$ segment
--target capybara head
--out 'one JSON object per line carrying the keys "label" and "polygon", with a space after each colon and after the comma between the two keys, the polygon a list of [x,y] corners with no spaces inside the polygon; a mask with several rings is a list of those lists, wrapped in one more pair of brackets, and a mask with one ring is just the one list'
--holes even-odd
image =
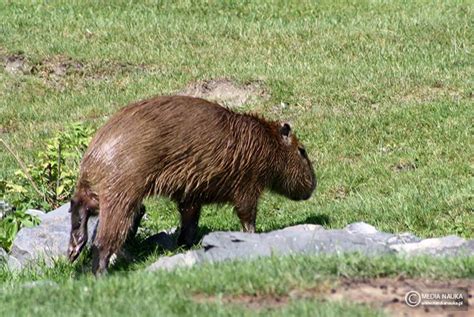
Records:
{"label": "capybara head", "polygon": [[293,200],[304,200],[309,199],[316,187],[317,181],[312,165],[308,157],[304,146],[298,140],[294,134],[289,123],[281,123],[278,128],[278,132],[280,143],[282,162],[273,181],[271,188],[272,190]]}

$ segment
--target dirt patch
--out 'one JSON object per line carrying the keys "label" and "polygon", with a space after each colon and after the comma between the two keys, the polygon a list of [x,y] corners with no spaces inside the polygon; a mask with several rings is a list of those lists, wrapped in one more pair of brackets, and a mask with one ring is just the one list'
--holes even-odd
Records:
{"label": "dirt patch", "polygon": [[338,185],[338,186],[331,188],[329,192],[333,198],[333,199],[338,200],[343,200],[348,197],[350,193],[350,189],[342,185]]}
{"label": "dirt patch", "polygon": [[244,306],[250,309],[275,309],[283,307],[292,300],[299,299],[316,299],[324,301],[342,301],[367,305],[377,309],[382,309],[388,316],[435,316],[445,316],[462,317],[473,316],[472,311],[473,300],[472,293],[468,295],[469,310],[465,311],[453,310],[447,306],[409,307],[405,302],[405,295],[412,290],[421,291],[445,290],[463,288],[471,293],[474,286],[474,279],[462,279],[443,281],[423,279],[405,279],[401,277],[399,278],[359,279],[343,279],[332,282],[323,282],[316,287],[308,289],[295,289],[284,295],[267,294],[259,295],[236,295],[219,297],[200,294],[193,295],[193,300],[200,303],[211,302]]}
{"label": "dirt patch", "polygon": [[288,304],[290,300],[290,296],[267,295],[240,295],[232,296],[214,297],[201,294],[197,294],[193,296],[193,300],[198,303],[219,303],[242,306],[252,310],[269,309],[281,308]]}
{"label": "dirt patch", "polygon": [[396,172],[405,172],[415,170],[417,167],[415,163],[410,161],[403,160],[392,166],[392,170]]}
{"label": "dirt patch", "polygon": [[35,65],[35,73],[40,77],[47,79],[53,78],[57,78],[74,75],[76,74],[81,75],[83,74],[84,65],[80,62],[66,56],[59,55],[54,57],[43,60],[39,62]]}
{"label": "dirt patch", "polygon": [[315,294],[319,295],[329,293],[334,284],[332,281],[326,280],[328,281],[322,281],[317,287],[310,289],[289,291],[289,294],[257,294],[251,295],[245,294],[221,296],[220,297],[203,294],[196,294],[192,296],[193,300],[199,303],[219,303],[243,306],[247,308],[256,310],[265,309],[275,309],[280,308],[288,304],[293,299],[312,298],[316,298]]}
{"label": "dirt patch", "polygon": [[[437,290],[459,288],[464,288],[472,290],[474,284],[474,280],[459,280],[439,281],[419,279],[406,279],[402,278],[396,279],[383,278],[381,279],[352,279],[342,280],[338,286],[325,296],[326,300],[349,301],[368,305],[378,308],[382,308],[389,316],[472,316],[469,311],[454,311],[446,306],[434,306],[424,307],[420,306],[415,308],[409,307],[405,302],[405,295],[409,292],[414,290],[421,291]],[[469,300],[469,307],[474,304],[471,297]]]}
{"label": "dirt patch", "polygon": [[242,85],[236,83],[228,79],[225,78],[221,79],[215,79],[196,82],[190,84],[182,90],[176,93],[179,95],[183,95],[197,97],[213,101],[221,104],[230,108],[239,107],[246,104],[254,102],[268,99],[268,94],[264,88],[262,83],[257,81],[249,82]]}
{"label": "dirt patch", "polygon": [[4,63],[5,71],[13,75],[27,75],[32,73],[34,67],[28,61],[25,56],[24,56],[20,54],[16,54],[8,56],[7,56],[2,59],[4,59]]}
{"label": "dirt patch", "polygon": [[40,78],[49,86],[56,89],[61,90],[71,86],[80,85],[89,80],[107,80],[118,75],[123,75],[131,73],[152,73],[161,72],[158,66],[152,65],[124,63],[109,61],[95,61],[86,63],[64,55],[57,55],[37,61],[30,60],[23,52],[8,55],[0,47],[0,61],[3,61],[3,65],[6,72],[14,76],[34,76]]}

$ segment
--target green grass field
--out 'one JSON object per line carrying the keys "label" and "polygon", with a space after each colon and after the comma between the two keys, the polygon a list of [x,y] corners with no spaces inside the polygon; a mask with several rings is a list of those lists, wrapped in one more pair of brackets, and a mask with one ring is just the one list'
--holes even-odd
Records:
{"label": "green grass field", "polygon": [[[6,1],[0,2],[0,54],[4,58],[21,53],[32,67],[28,72],[14,74],[0,67],[0,134],[25,162],[34,164],[34,155],[54,133],[70,123],[81,122],[97,128],[113,113],[130,102],[154,95],[171,94],[196,81],[215,78],[228,78],[241,83],[257,80],[263,84],[270,97],[264,102],[246,105],[243,110],[252,110],[272,119],[290,120],[314,163],[319,182],[318,192],[308,201],[299,203],[268,193],[260,201],[256,230],[262,232],[300,223],[317,223],[329,228],[340,228],[354,221],[365,221],[384,231],[395,232],[409,231],[423,237],[454,234],[474,239],[473,186],[473,142],[474,6],[471,1],[418,1],[234,1],[230,2],[158,1],[103,1]],[[47,274],[18,276],[3,272],[0,315],[62,315],[66,312],[86,315],[115,313],[126,315],[140,314],[129,307],[141,307],[144,315],[155,315],[154,308],[166,315],[189,313],[196,308],[200,314],[253,314],[243,308],[220,305],[190,305],[187,284],[195,292],[224,293],[239,290],[253,291],[250,277],[239,279],[232,276],[239,268],[230,264],[217,268],[196,269],[175,275],[116,272],[113,276],[97,282],[87,276],[72,274],[65,264],[50,274],[61,284],[57,289],[25,289],[9,283],[37,279],[50,279]],[[147,203],[149,218],[143,225],[153,232],[178,225],[176,207],[166,200],[149,199]],[[217,230],[240,230],[239,222],[229,206],[207,206],[201,217],[201,233]],[[352,304],[330,305],[317,303],[319,315],[365,315],[376,312]],[[271,289],[280,283],[267,275],[275,271],[285,276],[286,262],[264,260],[251,265],[266,266],[259,277]],[[2,148],[0,152],[0,179],[12,179],[18,166],[9,153]],[[313,301],[298,301],[274,314],[312,315]],[[65,74],[58,76],[50,69],[61,62],[67,65]],[[215,286],[196,287],[211,275]],[[307,261],[298,260],[290,267],[296,270]],[[219,283],[236,285],[234,290],[218,287]],[[231,272],[219,282],[214,276]],[[136,301],[137,305],[125,306],[128,299]],[[434,261],[429,267],[447,267]],[[472,270],[462,275],[473,277]],[[245,273],[255,269],[246,266]]]}
{"label": "green grass field", "polygon": [[[402,260],[396,257],[387,257],[370,259],[355,255],[340,257],[307,257],[267,258],[250,262],[231,262],[172,272],[149,273],[141,271],[115,273],[105,278],[97,280],[90,275],[81,275],[70,264],[59,262],[54,269],[43,269],[41,273],[26,270],[19,275],[0,270],[0,278],[3,282],[0,289],[0,315],[5,316],[34,315],[39,316],[216,316],[257,315],[298,316],[381,316],[384,312],[367,306],[346,301],[326,302],[321,298],[307,298],[291,297],[292,291],[318,288],[323,294],[334,286],[340,278],[362,277],[366,278],[385,277],[420,277],[434,279],[473,278],[474,258],[436,260],[427,258],[417,258],[413,260]],[[289,304],[279,308],[269,307],[250,308],[240,303],[223,303],[223,297],[246,295],[257,297],[272,296],[290,296]],[[212,295],[216,301],[203,302],[197,299]],[[33,288],[30,281],[40,281]]]}

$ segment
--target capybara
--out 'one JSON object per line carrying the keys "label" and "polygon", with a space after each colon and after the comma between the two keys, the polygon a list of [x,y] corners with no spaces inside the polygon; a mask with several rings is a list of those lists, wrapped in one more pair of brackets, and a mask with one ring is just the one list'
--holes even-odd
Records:
{"label": "capybara", "polygon": [[238,113],[214,103],[202,99],[183,96],[162,96],[129,105],[116,114],[96,133],[81,162],[79,179],[71,203],[71,233],[68,254],[70,260],[74,261],[80,253],[87,240],[87,221],[90,215],[99,212],[99,224],[96,238],[92,245],[93,271],[96,276],[105,273],[108,267],[110,256],[121,248],[133,224],[140,220],[142,199],[151,195],[167,196],[177,203],[181,218],[179,245],[193,245],[202,205],[213,203],[232,203],[245,232],[254,232],[257,202],[265,187],[294,200],[304,200],[310,197],[316,186],[316,177],[304,147],[297,139],[288,123],[268,121],[257,115]]}

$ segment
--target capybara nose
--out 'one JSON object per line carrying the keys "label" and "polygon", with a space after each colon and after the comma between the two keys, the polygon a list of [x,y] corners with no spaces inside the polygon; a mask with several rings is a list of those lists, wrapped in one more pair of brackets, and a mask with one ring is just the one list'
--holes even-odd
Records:
{"label": "capybara nose", "polygon": [[71,243],[69,246],[67,254],[68,258],[71,263],[75,261],[81,252],[83,247],[85,246],[85,242],[87,242],[83,239],[81,239],[77,244]]}
{"label": "capybara nose", "polygon": [[308,193],[306,194],[305,194],[301,196],[301,200],[308,200],[312,195],[312,193]]}

